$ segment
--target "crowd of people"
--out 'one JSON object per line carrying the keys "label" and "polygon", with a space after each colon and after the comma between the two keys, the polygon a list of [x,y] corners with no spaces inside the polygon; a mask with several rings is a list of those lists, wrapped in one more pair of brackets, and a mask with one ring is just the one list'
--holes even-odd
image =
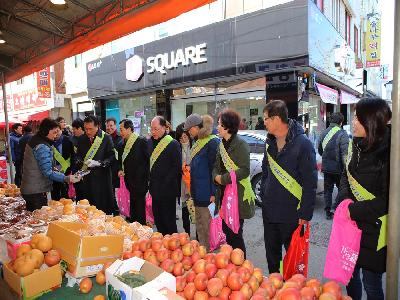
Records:
{"label": "crowd of people", "polygon": [[[14,125],[11,140],[12,155],[16,170],[16,180],[27,203],[27,209],[32,211],[46,204],[48,199],[59,199],[68,196],[68,188],[74,187],[76,200],[85,199],[109,215],[118,213],[115,191],[122,177],[130,194],[130,220],[146,224],[146,194],[151,194],[155,226],[163,235],[177,232],[176,215],[177,199],[182,209],[183,229],[190,234],[191,223],[188,205],[195,205],[196,235],[200,243],[209,248],[210,215],[209,204],[215,203],[217,214],[223,203],[225,188],[231,181],[231,171],[236,175],[240,227],[237,234],[223,222],[227,243],[246,252],[246,247],[243,237],[244,220],[253,217],[255,212],[254,195],[250,182],[250,155],[249,146],[237,133],[243,126],[243,120],[235,110],[227,109],[220,113],[216,125],[212,116],[192,114],[173,131],[167,120],[161,116],[156,116],[151,122],[151,135],[148,139],[135,133],[132,121],[124,118],[119,124],[112,118],[105,120],[106,132],[102,131],[99,119],[94,116],[88,116],[83,120],[77,119],[72,122],[72,133],[67,129],[65,120],[61,117],[56,120],[45,119],[41,122],[38,132],[33,135],[30,126]],[[359,272],[363,273],[363,284],[369,299],[383,299],[382,275],[385,271],[386,255],[385,230],[388,207],[390,128],[391,111],[386,102],[380,99],[362,99],[357,103],[353,120],[353,141],[342,128],[343,115],[339,113],[331,114],[329,127],[321,134],[317,150],[322,156],[322,171],[324,175],[324,193],[326,217],[329,221],[340,202],[345,199],[352,199],[353,203],[349,205],[348,217],[356,222],[362,232],[361,247],[354,274],[347,288],[347,293],[355,299],[360,299],[363,291]],[[263,110],[263,119],[258,119],[257,128],[267,130],[266,146],[262,166],[261,199],[266,257],[270,273],[281,271],[282,247],[288,249],[294,230],[300,225],[307,225],[312,218],[316,199],[317,180],[316,153],[313,145],[298,122],[289,118],[287,107],[283,101],[275,100],[268,103]],[[338,189],[338,194],[332,206],[332,193],[335,184]]]}

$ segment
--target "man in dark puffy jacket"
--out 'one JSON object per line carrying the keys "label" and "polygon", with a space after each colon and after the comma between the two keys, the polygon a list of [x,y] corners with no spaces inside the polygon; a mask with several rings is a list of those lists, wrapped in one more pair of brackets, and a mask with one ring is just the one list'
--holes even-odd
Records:
{"label": "man in dark puffy jacket", "polygon": [[23,129],[22,128],[22,124],[18,123],[17,123],[12,126],[12,131],[10,134],[10,146],[11,150],[12,158],[15,168],[15,183],[18,187],[19,186],[21,185],[22,173],[22,162],[21,158],[22,156],[20,147],[19,142],[22,136]]}
{"label": "man in dark puffy jacket", "polygon": [[264,123],[268,132],[262,168],[263,172],[261,194],[265,244],[269,273],[280,272],[280,266],[282,259],[282,246],[288,249],[293,233],[298,226],[306,224],[312,219],[316,196],[317,180],[316,157],[315,150],[311,142],[305,135],[302,126],[294,120],[288,118],[288,111],[285,103],[280,100],[275,100],[268,103],[264,109]]}
{"label": "man in dark puffy jacket", "polygon": [[[339,188],[341,176],[344,169],[349,140],[347,132],[341,128],[344,118],[340,112],[335,112],[330,117],[330,125],[321,133],[319,141],[318,151],[322,158],[322,171],[324,174],[324,195],[325,203],[326,219],[330,220],[333,218],[333,214],[331,210],[332,206],[332,195],[335,184],[337,188]],[[336,198],[333,208],[337,208],[338,202]]]}
{"label": "man in dark puffy jacket", "polygon": [[218,137],[212,134],[213,126],[213,118],[208,115],[201,116],[197,114],[193,114],[187,117],[184,127],[184,130],[189,132],[190,136],[194,139],[194,143],[191,149],[191,155],[190,172],[191,176],[190,183],[191,196],[194,200],[196,220],[196,228],[198,237],[200,244],[204,245],[209,251],[209,225],[211,220],[211,216],[208,207],[210,203],[215,201],[215,193],[216,187],[213,180],[212,173],[216,157],[218,146],[220,141]]}

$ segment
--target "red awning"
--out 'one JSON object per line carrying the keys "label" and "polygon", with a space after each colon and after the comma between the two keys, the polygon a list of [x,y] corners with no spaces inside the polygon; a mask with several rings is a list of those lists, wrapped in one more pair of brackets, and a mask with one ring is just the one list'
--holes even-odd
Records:
{"label": "red awning", "polygon": [[89,32],[74,39],[67,44],[41,54],[28,62],[10,71],[6,72],[6,82],[11,82],[42,69],[47,66],[52,65],[64,59],[81,53],[114,40],[131,33],[150,26],[161,23],[176,17],[183,13],[197,8],[215,1],[216,0],[158,0],[140,9],[133,10],[104,24]]}
{"label": "red awning", "polygon": [[40,121],[44,119],[49,117],[50,116],[49,114],[49,110],[44,111],[40,112],[39,112],[28,116],[28,121]]}

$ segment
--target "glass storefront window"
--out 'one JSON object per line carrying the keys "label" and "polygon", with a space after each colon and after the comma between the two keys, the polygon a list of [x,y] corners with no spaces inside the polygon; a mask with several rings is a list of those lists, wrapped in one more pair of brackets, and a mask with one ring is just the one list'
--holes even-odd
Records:
{"label": "glass storefront window", "polygon": [[151,121],[156,115],[156,94],[152,94],[136,96],[119,100],[120,120],[127,118],[131,119],[134,125],[135,132],[143,136],[150,136],[150,125]]}

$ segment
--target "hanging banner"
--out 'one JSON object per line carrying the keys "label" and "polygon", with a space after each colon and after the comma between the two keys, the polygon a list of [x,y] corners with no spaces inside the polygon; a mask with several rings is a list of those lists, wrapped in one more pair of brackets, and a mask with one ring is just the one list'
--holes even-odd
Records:
{"label": "hanging banner", "polygon": [[14,109],[15,111],[19,110],[23,110],[42,106],[47,105],[47,101],[45,99],[38,97],[38,94],[35,89],[29,89],[31,90],[27,90],[16,93],[11,96],[13,97]]}
{"label": "hanging banner", "polygon": [[359,100],[360,99],[352,94],[346,92],[342,90],[340,92],[340,103],[343,104],[354,104],[358,102]]}
{"label": "hanging banner", "polygon": [[317,83],[316,84],[317,88],[320,95],[321,99],[324,103],[328,103],[332,104],[337,105],[338,103],[339,94],[337,90],[332,89],[324,85]]}
{"label": "hanging banner", "polygon": [[40,70],[37,74],[37,83],[38,97],[41,98],[51,98],[51,94],[50,77],[50,67],[46,67],[45,69]]}
{"label": "hanging banner", "polygon": [[366,67],[380,67],[381,39],[381,16],[378,14],[368,15],[366,37],[365,41],[366,43],[365,47],[366,49]]}

